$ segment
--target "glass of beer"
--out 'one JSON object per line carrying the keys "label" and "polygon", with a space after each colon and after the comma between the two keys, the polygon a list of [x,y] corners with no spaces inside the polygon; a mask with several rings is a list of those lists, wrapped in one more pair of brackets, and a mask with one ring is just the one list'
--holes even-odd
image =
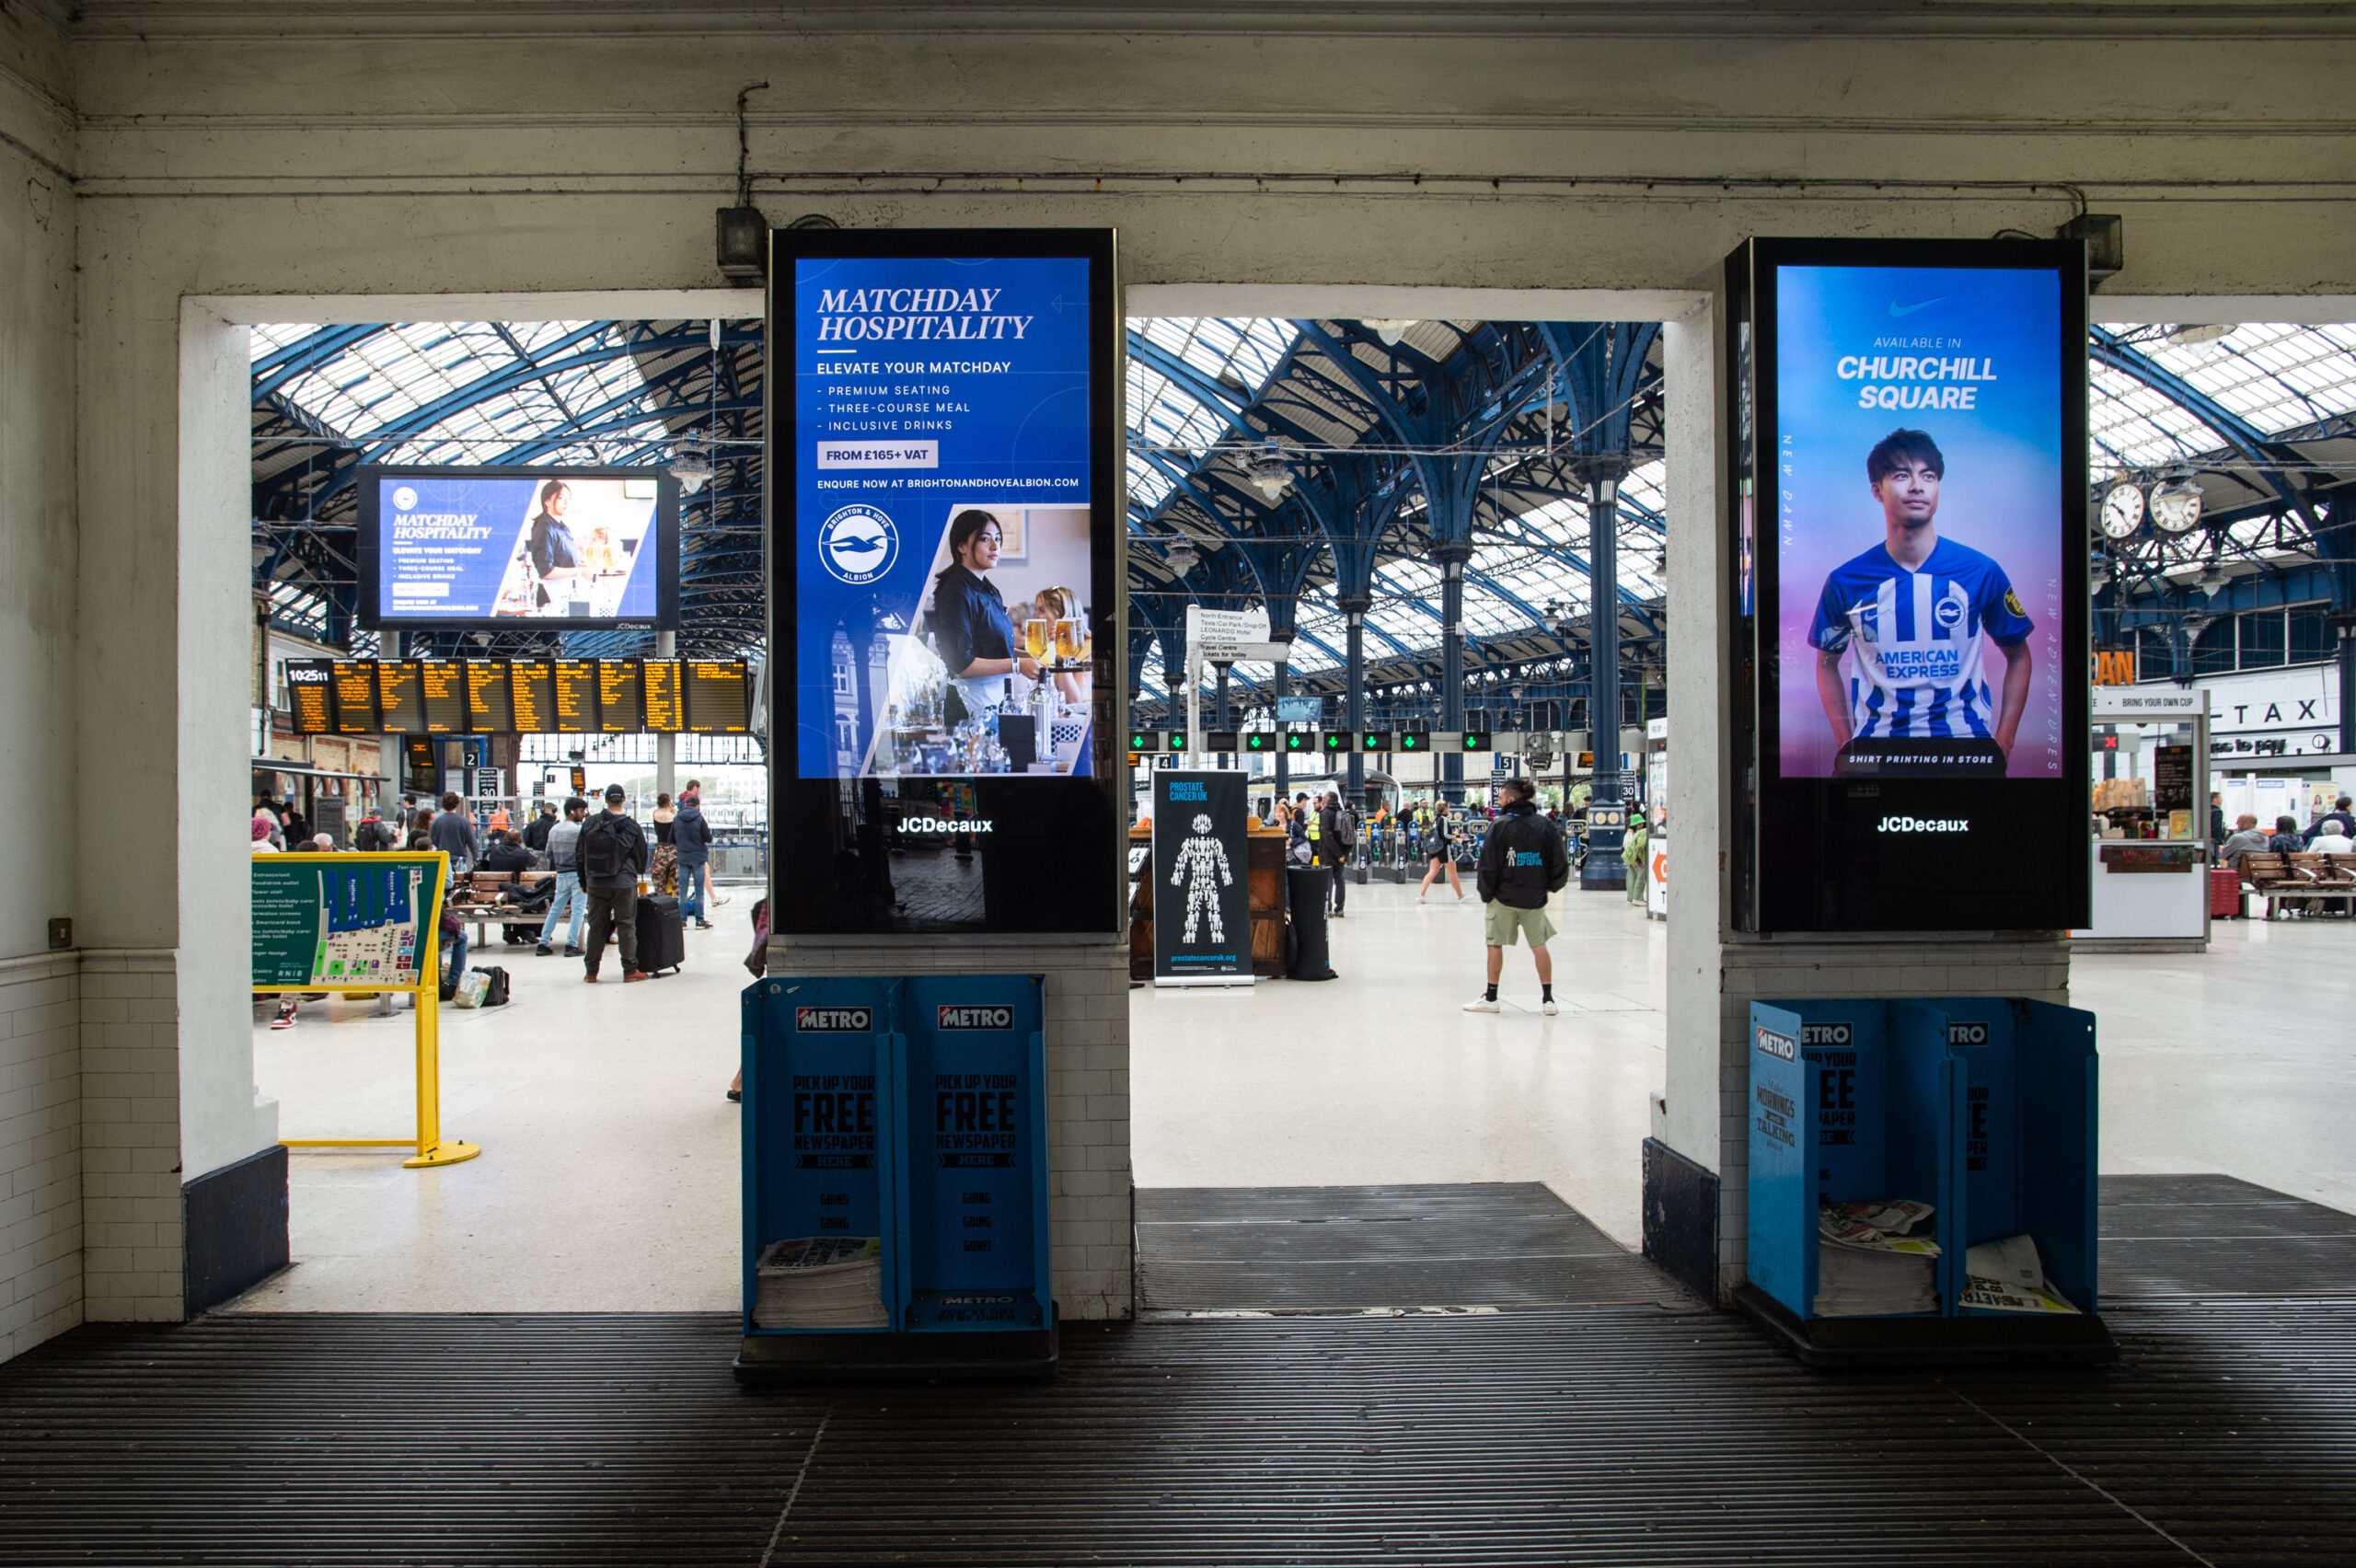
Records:
{"label": "glass of beer", "polygon": [[1077,661],[1080,656],[1081,633],[1080,622],[1074,618],[1061,618],[1055,621],[1056,647],[1059,660],[1066,663]]}
{"label": "glass of beer", "polygon": [[1046,656],[1051,634],[1051,622],[1043,618],[1030,618],[1024,622],[1024,640],[1028,654],[1034,661],[1044,660]]}

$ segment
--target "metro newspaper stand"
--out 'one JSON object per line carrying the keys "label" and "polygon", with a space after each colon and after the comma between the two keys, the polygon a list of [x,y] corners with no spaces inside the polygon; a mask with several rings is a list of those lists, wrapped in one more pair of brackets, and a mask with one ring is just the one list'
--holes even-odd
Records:
{"label": "metro newspaper stand", "polygon": [[[1818,999],[1750,1005],[1748,1274],[1736,1300],[1810,1365],[2110,1360],[2117,1350],[2096,1310],[2096,1147],[2098,1084],[2093,1014],[2023,998],[1935,998],[1910,1000]],[[1936,1313],[1820,1318],[1812,1312],[1818,1291],[1819,1203],[1904,1198],[1934,1205]],[[1960,1306],[1968,1246],[2026,1233],[2034,1239],[2048,1284],[2084,1315],[1992,1312]]]}
{"label": "metro newspaper stand", "polygon": [[[744,991],[745,1311],[737,1373],[744,1381],[1045,1375],[1056,1366],[1058,1332],[1051,1300],[1046,1169],[1043,980],[1035,975],[950,975],[905,978],[765,978]],[[774,1241],[832,1236],[881,1238],[882,1309],[889,1326],[847,1329],[781,1326],[758,1320],[758,1259]]]}

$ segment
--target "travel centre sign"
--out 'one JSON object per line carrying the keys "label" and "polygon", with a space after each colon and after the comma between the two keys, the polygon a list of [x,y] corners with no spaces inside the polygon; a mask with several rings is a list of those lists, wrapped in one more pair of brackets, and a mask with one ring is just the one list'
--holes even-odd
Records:
{"label": "travel centre sign", "polygon": [[[2340,752],[2336,665],[2316,664],[2272,671],[2248,672],[2203,678],[2197,685],[2209,695],[2212,759],[2230,761],[2317,755]],[[2171,683],[2150,683],[2125,690],[2181,691]]]}

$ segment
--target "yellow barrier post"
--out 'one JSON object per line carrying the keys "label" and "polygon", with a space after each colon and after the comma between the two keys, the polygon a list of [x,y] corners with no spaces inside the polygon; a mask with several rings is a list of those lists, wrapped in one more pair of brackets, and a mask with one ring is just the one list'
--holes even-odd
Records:
{"label": "yellow barrier post", "polygon": [[[403,1161],[405,1168],[440,1167],[477,1157],[480,1147],[457,1140],[444,1141],[440,1128],[438,1082],[439,918],[447,893],[448,857],[438,853],[431,857],[435,869],[434,894],[421,915],[418,965],[414,986],[403,988],[376,982],[336,985],[315,981],[300,988],[344,993],[409,989],[414,997],[416,1129],[413,1138],[281,1138],[281,1146],[290,1148],[414,1148],[414,1156]],[[418,857],[407,852],[369,852],[342,855],[335,858],[415,861]],[[256,990],[284,988],[277,984]]]}

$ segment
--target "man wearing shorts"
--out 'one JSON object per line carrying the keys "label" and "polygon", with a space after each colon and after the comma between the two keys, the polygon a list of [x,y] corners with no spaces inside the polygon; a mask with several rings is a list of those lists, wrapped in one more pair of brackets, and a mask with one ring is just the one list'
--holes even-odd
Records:
{"label": "man wearing shorts", "polygon": [[1526,778],[1512,778],[1504,783],[1502,811],[1490,827],[1476,871],[1476,888],[1484,905],[1487,983],[1484,997],[1463,1005],[1468,1012],[1499,1012],[1497,991],[1506,949],[1519,938],[1528,941],[1542,986],[1542,1013],[1552,1017],[1559,1011],[1552,992],[1551,956],[1545,945],[1555,931],[1544,910],[1550,896],[1567,883],[1570,865],[1558,827],[1534,811],[1535,786]]}

